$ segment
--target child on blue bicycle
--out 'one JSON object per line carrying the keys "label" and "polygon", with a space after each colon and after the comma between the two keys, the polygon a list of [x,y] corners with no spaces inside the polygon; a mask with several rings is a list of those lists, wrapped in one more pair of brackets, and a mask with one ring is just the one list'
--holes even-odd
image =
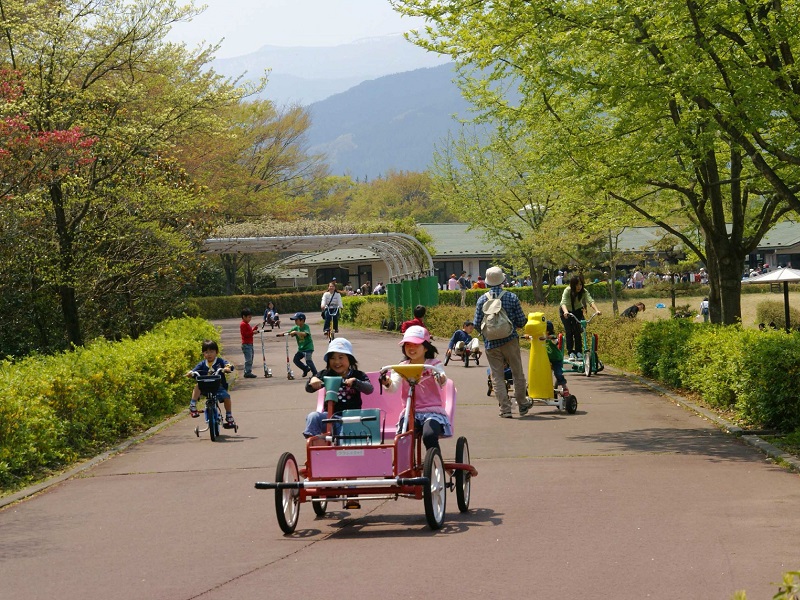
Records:
{"label": "child on blue bicycle", "polygon": [[[204,359],[185,375],[190,377],[193,370],[203,376],[214,373],[222,368],[220,386],[216,396],[224,402],[226,416],[222,426],[227,429],[235,427],[235,423],[232,413],[232,405],[227,382],[224,374],[234,370],[234,365],[218,356],[219,350],[217,341],[207,339],[202,342],[201,348]],[[197,401],[201,395],[199,386],[195,383],[191,398],[189,412],[193,418],[200,417],[197,408]]]}

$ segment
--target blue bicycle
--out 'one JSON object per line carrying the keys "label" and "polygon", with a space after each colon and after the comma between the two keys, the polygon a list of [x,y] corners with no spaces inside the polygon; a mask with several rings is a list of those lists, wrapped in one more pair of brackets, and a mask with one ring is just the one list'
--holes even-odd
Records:
{"label": "blue bicycle", "polygon": [[[219,397],[217,393],[221,384],[223,369],[217,369],[214,373],[202,374],[196,371],[191,371],[190,374],[195,380],[200,390],[201,395],[205,397],[205,404],[204,415],[206,427],[202,429],[198,426],[195,429],[196,436],[199,437],[201,432],[209,431],[211,442],[216,441],[220,434],[220,428],[222,424],[222,415],[218,405],[224,400]],[[238,433],[238,426],[234,423],[232,428]]]}

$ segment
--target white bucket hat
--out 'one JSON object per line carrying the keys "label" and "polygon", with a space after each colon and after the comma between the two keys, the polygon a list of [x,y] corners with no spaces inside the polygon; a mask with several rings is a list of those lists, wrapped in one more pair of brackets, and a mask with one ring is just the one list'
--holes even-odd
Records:
{"label": "white bucket hat", "polygon": [[490,286],[495,286],[500,285],[504,282],[506,278],[503,271],[500,267],[492,267],[486,270],[486,283]]}
{"label": "white bucket hat", "polygon": [[345,338],[336,338],[329,343],[326,353],[322,359],[327,363],[330,353],[339,353],[346,354],[354,358],[352,344]]}

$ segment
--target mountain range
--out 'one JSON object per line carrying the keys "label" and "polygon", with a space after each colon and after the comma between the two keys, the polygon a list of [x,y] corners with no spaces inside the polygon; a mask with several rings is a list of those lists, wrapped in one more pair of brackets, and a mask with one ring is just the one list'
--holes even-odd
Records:
{"label": "mountain range", "polygon": [[279,105],[298,104],[306,106],[312,116],[312,125],[306,135],[310,152],[326,154],[332,173],[362,179],[373,179],[390,171],[423,171],[431,165],[435,146],[461,127],[455,117],[469,117],[469,106],[454,83],[454,64],[447,57],[427,52],[398,35],[360,40],[354,43],[330,47],[284,47],[264,46],[256,52],[242,57],[214,60],[214,70],[226,76],[256,79],[270,68],[266,89],[260,94]]}
{"label": "mountain range", "polygon": [[294,104],[307,105],[348,89],[364,81],[387,75],[440,65],[451,61],[448,57],[429,52],[408,42],[401,34],[363,39],[351,43],[328,47],[291,47],[263,46],[256,52],[238,57],[214,60],[212,66],[216,72],[229,77],[237,78],[242,75],[245,80],[256,80],[269,70],[267,87],[259,96],[273,100],[277,105]]}

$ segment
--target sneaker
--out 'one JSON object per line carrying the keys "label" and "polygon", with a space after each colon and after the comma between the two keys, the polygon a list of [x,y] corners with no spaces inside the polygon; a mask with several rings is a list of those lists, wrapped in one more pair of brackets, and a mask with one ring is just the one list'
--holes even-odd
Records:
{"label": "sneaker", "polygon": [[570,393],[568,388],[566,387],[562,387],[562,396],[565,397],[565,398],[570,396]]}
{"label": "sneaker", "polygon": [[226,416],[225,422],[223,422],[223,428],[228,429],[234,428],[235,426],[235,422],[233,417],[230,414]]}
{"label": "sneaker", "polygon": [[192,404],[189,409],[190,414],[192,418],[196,418],[199,417],[199,413],[197,409],[196,405]]}
{"label": "sneaker", "polygon": [[310,369],[303,369],[303,371],[302,378],[306,378],[308,374],[310,371]]}
{"label": "sneaker", "polygon": [[533,401],[528,401],[522,405],[519,406],[519,414],[521,417],[526,415],[530,409],[533,405]]}
{"label": "sneaker", "polygon": [[582,360],[583,358],[583,353],[579,352],[577,354],[576,352],[576,357],[578,360]]}
{"label": "sneaker", "polygon": [[242,376],[245,378],[257,378],[257,375],[256,375],[251,372],[250,373],[246,373]]}
{"label": "sneaker", "polygon": [[349,510],[360,509],[361,507],[359,500],[351,499],[345,502],[344,507],[345,510]]}
{"label": "sneaker", "polygon": [[577,360],[576,354],[574,352],[570,352],[568,356],[569,360]]}
{"label": "sneaker", "polygon": [[510,413],[502,413],[499,415],[501,418],[512,419],[513,417],[511,413]]}

